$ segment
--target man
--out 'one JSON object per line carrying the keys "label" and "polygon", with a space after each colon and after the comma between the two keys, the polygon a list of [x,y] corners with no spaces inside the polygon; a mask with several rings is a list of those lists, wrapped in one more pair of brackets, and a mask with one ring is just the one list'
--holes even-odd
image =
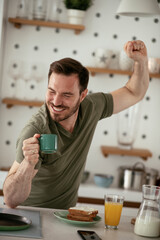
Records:
{"label": "man", "polygon": [[[107,94],[103,93],[87,94],[87,87],[89,75],[88,70],[75,60],[68,58],[62,59],[51,64],[48,76],[48,86],[45,103],[31,119],[22,131],[17,142],[17,149],[16,160],[13,164],[5,181],[3,190],[4,192],[4,200],[7,205],[13,208],[21,204],[40,207],[57,208],[66,209],[76,204],[78,190],[90,145],[93,137],[94,131],[99,120],[110,116],[123,110],[135,104],[143,98],[147,90],[149,82],[147,51],[143,41],[137,41],[127,42],[124,47],[127,55],[134,60],[134,71],[131,77],[125,86],[117,90]],[[45,155],[39,151],[39,143],[38,139],[42,133],[53,133],[58,135],[58,150],[55,154]]]}

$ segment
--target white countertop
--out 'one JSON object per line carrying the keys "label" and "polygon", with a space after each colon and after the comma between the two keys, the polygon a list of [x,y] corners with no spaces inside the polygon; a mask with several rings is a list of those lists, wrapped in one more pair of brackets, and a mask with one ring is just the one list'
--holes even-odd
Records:
{"label": "white countertop", "polygon": [[125,201],[137,202],[141,202],[142,200],[142,192],[138,191],[126,190],[118,188],[106,188],[100,187],[94,184],[90,183],[91,184],[83,183],[85,184],[81,184],[79,188],[78,195],[80,197],[92,198],[96,198],[103,199],[105,194],[114,194],[123,195],[125,197]]}
{"label": "white countertop", "polygon": [[[55,210],[53,209],[36,208],[32,207],[21,207],[20,209],[26,209],[34,211],[40,211],[42,228],[42,232],[43,240],[49,240],[53,239],[58,240],[65,240],[63,239],[72,240],[80,240],[80,238],[78,234],[77,235],[77,230],[81,229],[82,230],[86,230],[95,231],[99,236],[102,240],[106,239],[111,240],[125,240],[123,239],[130,240],[142,240],[142,237],[138,236],[139,235],[134,234],[134,227],[131,223],[131,218],[133,217],[127,216],[123,216],[122,214],[118,230],[108,230],[104,228],[104,215],[105,214],[101,213],[98,215],[102,218],[101,221],[96,224],[90,226],[80,225],[75,225],[67,223],[61,220],[56,218],[53,214]],[[19,240],[17,239],[25,240],[30,239],[37,240],[34,238],[25,238],[21,237],[21,238],[16,237],[2,236],[0,234],[0,239],[7,240]],[[144,237],[143,236],[143,240],[148,240],[148,238]],[[154,238],[154,240],[158,239],[160,240],[160,238]],[[0,205],[0,207],[5,207],[1,205]]]}

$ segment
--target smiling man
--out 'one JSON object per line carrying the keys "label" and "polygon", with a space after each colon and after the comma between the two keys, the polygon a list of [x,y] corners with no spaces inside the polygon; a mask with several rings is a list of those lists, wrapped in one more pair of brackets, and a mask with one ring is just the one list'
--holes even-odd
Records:
{"label": "smiling man", "polygon": [[[48,75],[50,80],[48,84],[48,90],[46,96],[46,104],[50,113],[51,118],[56,122],[60,122],[63,127],[67,130],[71,132],[73,131],[76,120],[78,115],[78,111],[80,104],[86,96],[87,94],[87,89],[83,89],[81,90],[79,86],[79,82],[77,73],[73,73],[69,76],[63,75],[60,73],[54,73],[54,72]],[[63,59],[64,64],[68,62],[72,63],[72,59]],[[88,73],[86,70],[87,76],[87,84],[88,82]],[[51,64],[51,68],[52,70],[52,66]]]}
{"label": "smiling man", "polygon": [[[87,94],[87,88],[89,76],[88,70],[79,62],[70,58],[65,58],[52,63],[50,66],[48,77],[48,85],[45,103],[26,125],[20,135],[17,142],[16,159],[13,164],[5,181],[3,189],[5,202],[8,206],[13,207],[20,205],[25,205],[52,208],[67,209],[75,205],[77,201],[77,193],[86,162],[87,156],[96,126],[99,120],[109,117],[113,114],[117,113],[135,104],[143,98],[147,90],[149,84],[148,61],[146,48],[143,42],[138,40],[126,43],[124,48],[128,56],[134,60],[134,70],[132,75],[128,82],[121,88],[110,93],[101,93]],[[39,140],[40,134],[46,134],[51,133],[58,135],[58,149],[56,153],[48,155],[44,154],[39,151]]]}

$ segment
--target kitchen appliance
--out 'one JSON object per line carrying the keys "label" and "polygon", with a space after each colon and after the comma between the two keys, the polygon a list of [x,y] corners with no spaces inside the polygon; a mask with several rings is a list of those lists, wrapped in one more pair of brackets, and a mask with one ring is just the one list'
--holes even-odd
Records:
{"label": "kitchen appliance", "polygon": [[154,169],[146,168],[145,167],[143,163],[139,162],[138,162],[131,166],[120,166],[118,170],[119,172],[119,186],[120,188],[133,190],[140,191],[142,190],[142,185],[145,184],[152,185],[156,185],[156,183],[158,175],[158,171]]}
{"label": "kitchen appliance", "polygon": [[154,169],[150,168],[152,169],[146,169],[146,179],[145,184],[150,185],[157,185],[158,176],[159,174],[158,170]]}

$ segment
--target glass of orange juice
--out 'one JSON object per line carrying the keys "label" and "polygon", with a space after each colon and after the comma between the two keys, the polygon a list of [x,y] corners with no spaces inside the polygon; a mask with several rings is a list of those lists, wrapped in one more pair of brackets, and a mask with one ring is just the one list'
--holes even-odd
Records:
{"label": "glass of orange juice", "polygon": [[107,194],[109,195],[105,195],[105,228],[117,229],[119,224],[122,210],[124,199],[124,197],[122,196],[117,195],[113,194]]}

